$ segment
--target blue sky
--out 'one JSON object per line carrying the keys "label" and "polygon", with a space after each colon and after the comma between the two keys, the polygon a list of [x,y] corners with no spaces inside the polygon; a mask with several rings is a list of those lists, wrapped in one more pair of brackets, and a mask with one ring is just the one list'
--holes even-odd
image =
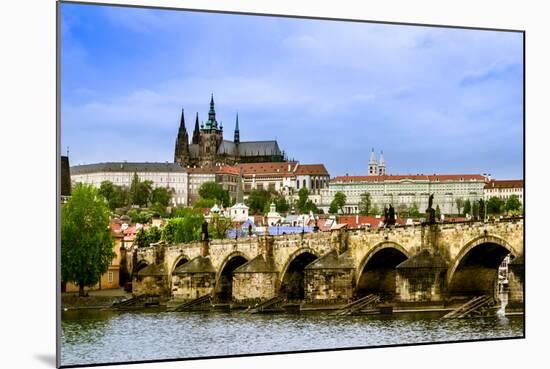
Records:
{"label": "blue sky", "polygon": [[61,137],[62,153],[69,145],[71,165],[107,161],[172,161],[181,108],[185,109],[187,128],[191,136],[196,111],[201,120],[206,120],[210,93],[214,93],[218,121],[222,121],[226,139],[232,139],[236,112],[239,116],[241,141],[276,139],[289,156],[303,163],[324,163],[332,176],[366,174],[371,149],[383,150],[388,171],[392,174],[443,173],[489,173],[498,178],[523,178],[523,36],[519,33],[297,19],[97,6],[64,3],[61,15],[62,28]]}

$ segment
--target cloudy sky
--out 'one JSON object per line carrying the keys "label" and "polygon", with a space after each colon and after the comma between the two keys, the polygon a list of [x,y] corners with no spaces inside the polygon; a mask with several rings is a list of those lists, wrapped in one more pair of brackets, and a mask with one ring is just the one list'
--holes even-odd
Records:
{"label": "cloudy sky", "polygon": [[324,163],[332,176],[366,174],[371,149],[384,152],[388,172],[394,174],[439,173],[489,173],[500,179],[523,178],[523,37],[520,33],[312,20],[67,4],[62,4],[61,22],[62,28],[61,136],[62,152],[69,146],[71,165],[107,161],[172,161],[180,114],[184,107],[188,133],[192,130],[196,111],[206,121],[210,94],[214,93],[218,121],[222,121],[226,139],[232,139],[236,113],[238,112],[242,141],[276,139],[289,156],[305,163]]}

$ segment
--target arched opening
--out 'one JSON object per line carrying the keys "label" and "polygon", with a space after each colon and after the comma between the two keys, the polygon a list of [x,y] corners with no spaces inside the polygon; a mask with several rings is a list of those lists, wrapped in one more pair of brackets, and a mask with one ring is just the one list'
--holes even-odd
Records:
{"label": "arched opening", "polygon": [[303,300],[305,295],[304,286],[304,273],[305,267],[318,258],[317,256],[312,253],[306,251],[294,257],[290,263],[289,263],[283,276],[279,294],[285,297],[289,300]]}
{"label": "arched opening", "polygon": [[449,270],[448,285],[449,298],[470,298],[475,296],[486,295],[497,297],[499,290],[498,284],[499,268],[507,255],[513,258],[514,256],[508,248],[495,242],[482,242],[467,249],[463,255],[458,257],[454,266]]}
{"label": "arched opening", "polygon": [[185,256],[181,256],[174,265],[174,266],[172,269],[172,275],[177,269],[177,268],[189,262],[189,259]]}
{"label": "arched opening", "polygon": [[132,279],[133,279],[137,278],[138,274],[138,272],[149,265],[146,261],[142,260],[140,261],[134,265],[134,267],[132,271]]}
{"label": "arched opening", "polygon": [[384,247],[367,256],[363,262],[364,264],[357,279],[357,283],[355,291],[355,297],[360,298],[369,294],[375,294],[380,296],[382,300],[390,300],[394,297],[396,289],[396,266],[408,259],[407,255],[402,251],[393,247]]}
{"label": "arched opening", "polygon": [[248,261],[244,256],[240,255],[236,255],[229,258],[222,269],[217,281],[215,298],[217,302],[225,303],[230,302],[232,298],[232,287],[233,271]]}

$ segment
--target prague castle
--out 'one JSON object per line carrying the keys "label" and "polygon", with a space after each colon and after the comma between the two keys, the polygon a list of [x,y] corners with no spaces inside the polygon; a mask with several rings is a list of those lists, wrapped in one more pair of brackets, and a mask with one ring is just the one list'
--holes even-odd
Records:
{"label": "prague castle", "polygon": [[213,95],[211,99],[207,122],[199,125],[199,118],[197,112],[193,134],[190,142],[186,128],[183,109],[181,115],[180,124],[175,147],[174,162],[186,167],[207,167],[221,165],[232,165],[240,163],[281,162],[286,161],[284,153],[279,147],[277,141],[240,141],[240,135],[238,115],[237,113],[233,141],[225,140],[223,136],[223,125],[216,120]]}

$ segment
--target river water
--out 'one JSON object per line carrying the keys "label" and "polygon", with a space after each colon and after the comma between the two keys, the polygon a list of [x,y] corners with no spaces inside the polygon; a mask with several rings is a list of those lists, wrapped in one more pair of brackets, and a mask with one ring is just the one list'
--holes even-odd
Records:
{"label": "river water", "polygon": [[204,313],[196,312],[122,312],[91,310],[62,312],[62,365],[67,365],[184,358],[323,349],[388,345],[511,337],[523,337],[523,317],[516,316],[467,319],[438,319],[443,314],[396,314],[389,316],[357,316],[337,317],[319,313],[283,314]]}

